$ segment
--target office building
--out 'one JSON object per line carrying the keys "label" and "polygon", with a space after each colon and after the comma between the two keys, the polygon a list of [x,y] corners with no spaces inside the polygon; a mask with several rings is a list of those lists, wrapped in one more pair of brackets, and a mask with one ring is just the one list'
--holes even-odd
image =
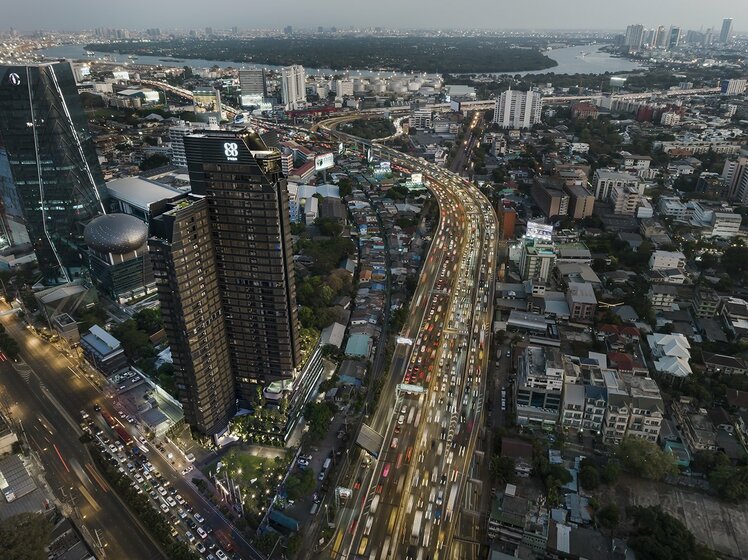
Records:
{"label": "office building", "polygon": [[603,169],[597,169],[594,174],[592,183],[595,189],[595,200],[605,201],[609,199],[612,189],[615,187],[631,186],[639,189],[639,177],[626,173]]}
{"label": "office building", "polygon": [[432,125],[432,107],[420,107],[412,110],[409,119],[409,128],[416,130],[424,130],[431,129]]}
{"label": "office building", "polygon": [[657,250],[652,253],[649,262],[650,270],[665,270],[676,269],[683,271],[686,265],[686,259],[684,254],[679,251],[669,251]]}
{"label": "office building", "polygon": [[93,219],[84,229],[84,238],[88,246],[91,275],[98,288],[115,302],[124,303],[149,294],[156,290],[147,247],[148,228],[146,224],[135,216],[124,214],[107,214]]}
{"label": "office building", "polygon": [[713,289],[706,287],[700,287],[694,290],[694,295],[692,301],[692,307],[694,315],[699,319],[710,318],[717,316],[721,300],[720,296]]}
{"label": "office building", "polygon": [[498,123],[501,128],[509,128],[524,129],[529,128],[540,122],[541,118],[542,101],[540,93],[535,91],[521,91],[509,90],[503,92],[497,100],[494,115],[494,123]]}
{"label": "office building", "polygon": [[239,70],[240,94],[241,107],[259,106],[268,95],[267,88],[267,81],[264,69]]}
{"label": "office building", "polygon": [[186,154],[184,148],[184,136],[191,133],[193,129],[192,123],[179,120],[176,125],[169,127],[169,137],[171,149],[171,164],[177,167],[186,168],[187,164],[186,159]]}
{"label": "office building", "polygon": [[573,184],[564,186],[564,189],[569,196],[568,209],[568,215],[576,220],[580,220],[593,215],[595,197],[584,187],[585,186]]}
{"label": "office building", "polygon": [[208,202],[207,198],[190,196],[186,199],[170,204],[170,208],[150,222],[149,250],[160,301],[164,326],[170,346],[178,397],[182,405],[186,422],[203,434],[214,435],[221,433],[236,411],[236,396],[226,333]]}
{"label": "office building", "polygon": [[[234,399],[242,406],[253,406],[270,385],[290,391],[304,383],[299,379],[300,349],[286,182],[281,173],[280,151],[268,147],[256,133],[244,130],[237,132],[210,131],[185,137],[188,166],[195,201],[187,206],[184,202],[176,203],[173,210],[153,220],[151,246],[153,264],[163,305],[174,309],[164,315],[175,364],[180,363],[180,374],[185,380],[180,399],[193,409],[186,418],[205,433],[217,434],[234,410]],[[215,410],[206,418],[207,408],[212,407],[205,375],[216,375],[214,368],[220,368],[219,381],[232,396],[228,401],[222,391]],[[212,361],[201,364],[194,360],[194,354],[203,351],[193,346],[206,344],[214,349]],[[182,238],[190,225],[198,221],[202,225],[193,244]],[[204,333],[202,341],[184,333]]]}
{"label": "office building", "polygon": [[644,40],[644,26],[639,24],[634,25],[629,25],[626,30],[624,41],[624,45],[635,50],[641,48]]}
{"label": "office building", "polygon": [[18,218],[25,226],[45,280],[50,283],[70,282],[84,265],[83,227],[91,219],[105,212],[101,192],[105,184],[69,63],[58,62],[26,65],[0,65],[0,145],[4,146],[12,181],[4,180],[4,186],[11,190],[3,198],[18,201]]}
{"label": "office building", "polygon": [[286,110],[295,110],[301,108],[306,100],[306,93],[305,88],[306,76],[304,66],[296,65],[292,65],[287,67],[283,67],[281,71],[281,92],[282,102]]}
{"label": "office building", "polygon": [[592,284],[584,282],[569,282],[568,288],[566,292],[566,300],[569,306],[570,314],[570,320],[583,322],[587,323],[592,322],[596,310],[597,302]]}
{"label": "office building", "polygon": [[725,44],[729,43],[731,39],[732,33],[733,18],[724,18],[722,25],[719,39],[720,43]]}
{"label": "office building", "polygon": [[562,190],[563,182],[547,177],[535,177],[531,191],[533,199],[545,216],[549,218],[554,218],[567,215],[569,206],[569,195]]}

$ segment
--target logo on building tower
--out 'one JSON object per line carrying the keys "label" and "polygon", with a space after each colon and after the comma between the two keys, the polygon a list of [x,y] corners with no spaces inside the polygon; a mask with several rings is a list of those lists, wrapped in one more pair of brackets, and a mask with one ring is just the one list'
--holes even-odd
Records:
{"label": "logo on building tower", "polygon": [[8,77],[8,80],[11,85],[18,86],[21,84],[21,79],[18,73],[10,73]]}
{"label": "logo on building tower", "polygon": [[238,157],[238,144],[233,142],[224,143],[224,153],[227,159],[231,161],[236,161]]}

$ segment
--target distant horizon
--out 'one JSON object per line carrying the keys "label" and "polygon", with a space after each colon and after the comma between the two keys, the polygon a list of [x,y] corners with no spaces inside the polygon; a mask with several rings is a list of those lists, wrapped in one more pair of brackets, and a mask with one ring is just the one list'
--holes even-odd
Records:
{"label": "distant horizon", "polygon": [[75,33],[102,27],[114,29],[137,29],[158,28],[183,30],[212,28],[226,30],[236,26],[242,29],[277,30],[289,26],[313,30],[320,26],[327,28],[334,26],[340,29],[377,27],[402,30],[506,31],[571,32],[579,31],[622,32],[627,25],[640,23],[648,28],[675,25],[687,30],[712,29],[719,32],[724,18],[732,18],[735,31],[748,27],[748,3],[734,0],[714,0],[706,4],[700,0],[628,0],[624,14],[618,7],[605,8],[596,0],[578,0],[561,4],[555,0],[527,0],[521,3],[498,2],[494,0],[471,0],[469,5],[457,6],[450,0],[380,0],[376,3],[363,3],[354,7],[344,0],[316,0],[313,5],[303,0],[287,0],[282,7],[271,3],[257,3],[240,10],[232,0],[213,0],[208,10],[202,5],[166,0],[156,3],[146,0],[131,0],[126,4],[115,4],[92,8],[89,0],[41,1],[37,2],[17,2],[3,10],[3,29],[11,27],[27,33],[37,30],[70,30]]}

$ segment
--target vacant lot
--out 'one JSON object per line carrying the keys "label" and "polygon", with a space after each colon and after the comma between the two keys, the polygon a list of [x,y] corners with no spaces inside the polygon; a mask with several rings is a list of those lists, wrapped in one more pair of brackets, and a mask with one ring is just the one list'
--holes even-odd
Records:
{"label": "vacant lot", "polygon": [[622,477],[617,489],[619,504],[649,506],[660,505],[664,510],[683,522],[698,540],[716,551],[737,558],[748,558],[748,506],[723,503],[711,496],[683,488],[647,481]]}

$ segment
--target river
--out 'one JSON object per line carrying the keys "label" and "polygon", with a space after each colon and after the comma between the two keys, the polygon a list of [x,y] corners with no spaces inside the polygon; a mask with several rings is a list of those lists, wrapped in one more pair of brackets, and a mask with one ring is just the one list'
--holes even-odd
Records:
{"label": "river", "polygon": [[[572,74],[583,73],[602,74],[606,72],[621,72],[639,69],[640,65],[627,59],[613,57],[599,49],[603,45],[587,45],[554,49],[545,54],[557,62],[558,66],[540,71],[514,72],[506,74],[540,74],[550,72],[558,74]],[[227,61],[219,61],[199,59],[172,59],[153,56],[137,56],[132,59],[123,54],[96,52],[93,57],[87,56],[83,45],[64,45],[38,51],[39,54],[51,59],[62,58],[76,60],[103,60],[106,56],[108,61],[121,63],[125,66],[132,64],[142,64],[156,66],[189,66],[195,68],[225,67],[242,68],[257,68],[262,67],[278,70],[280,66],[266,65],[240,64]],[[361,76],[366,77],[381,76],[406,75],[401,73],[360,70],[352,70],[347,72],[351,77]],[[320,74],[325,75],[344,72],[326,68],[306,68],[308,75]]]}

